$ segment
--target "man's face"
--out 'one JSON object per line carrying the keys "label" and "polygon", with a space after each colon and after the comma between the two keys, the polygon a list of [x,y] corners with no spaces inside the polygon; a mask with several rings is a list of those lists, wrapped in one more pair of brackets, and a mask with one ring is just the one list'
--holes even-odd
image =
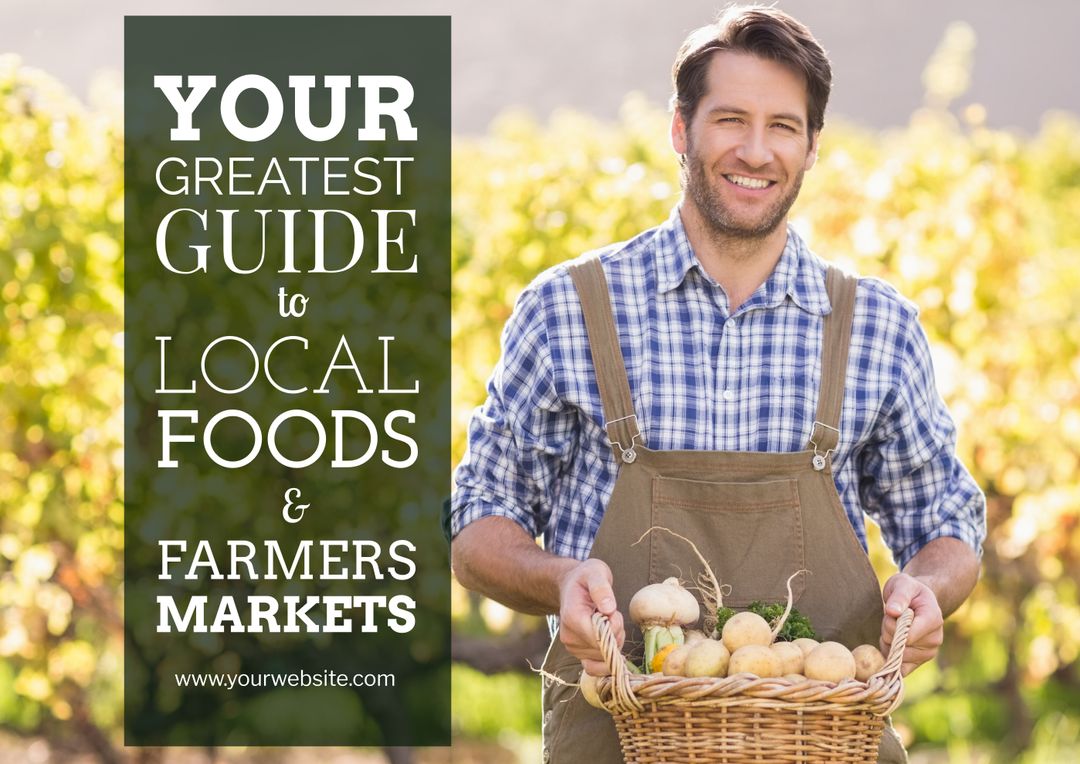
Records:
{"label": "man's face", "polygon": [[816,134],[811,134],[807,124],[807,94],[803,78],[782,64],[748,54],[725,51],[713,54],[707,73],[707,88],[689,125],[677,110],[672,125],[673,147],[687,159],[682,175],[687,199],[713,234],[748,239],[765,237],[783,223],[799,192],[804,172],[812,166],[816,157]]}

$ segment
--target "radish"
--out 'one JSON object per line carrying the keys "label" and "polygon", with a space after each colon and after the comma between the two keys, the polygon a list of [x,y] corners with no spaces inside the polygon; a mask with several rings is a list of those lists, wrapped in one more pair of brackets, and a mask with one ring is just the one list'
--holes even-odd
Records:
{"label": "radish", "polygon": [[629,604],[630,617],[642,630],[645,646],[645,667],[651,669],[655,655],[663,648],[671,644],[680,645],[684,643],[683,627],[696,623],[700,614],[698,602],[691,593],[684,588],[677,578],[671,577],[661,583],[646,585],[634,595]]}

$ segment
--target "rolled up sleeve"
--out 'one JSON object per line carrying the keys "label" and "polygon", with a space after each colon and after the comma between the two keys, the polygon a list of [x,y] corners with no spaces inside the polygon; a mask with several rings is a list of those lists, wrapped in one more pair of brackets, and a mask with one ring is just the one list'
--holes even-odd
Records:
{"label": "rolled up sleeve", "polygon": [[554,483],[565,466],[577,429],[577,411],[563,403],[555,388],[545,317],[541,297],[531,288],[522,293],[502,335],[502,355],[489,380],[486,402],[474,411],[469,424],[467,450],[454,475],[455,488],[450,503],[450,531],[453,538],[469,524],[485,516],[501,516],[516,521],[532,538],[542,534],[550,518]]}
{"label": "rolled up sleeve", "polygon": [[956,455],[956,430],[954,422],[937,390],[928,342],[921,327],[914,318],[910,325],[904,357],[904,373],[882,413],[874,436],[862,450],[859,487],[862,506],[878,524],[898,566],[902,568],[929,542],[939,537],[952,537],[963,541],[979,554],[986,535],[985,497],[972,476]]}

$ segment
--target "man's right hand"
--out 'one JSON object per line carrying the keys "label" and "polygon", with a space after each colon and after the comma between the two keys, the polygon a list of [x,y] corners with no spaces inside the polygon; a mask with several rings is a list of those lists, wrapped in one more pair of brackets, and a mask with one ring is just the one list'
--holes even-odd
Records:
{"label": "man's right hand", "polygon": [[603,562],[597,559],[590,559],[580,563],[566,572],[559,582],[560,608],[560,639],[569,652],[580,659],[586,672],[595,676],[604,676],[611,672],[603,658],[596,640],[592,619],[593,613],[597,611],[608,617],[613,634],[621,650],[625,635],[622,617],[618,610],[612,586],[613,577],[610,568]]}

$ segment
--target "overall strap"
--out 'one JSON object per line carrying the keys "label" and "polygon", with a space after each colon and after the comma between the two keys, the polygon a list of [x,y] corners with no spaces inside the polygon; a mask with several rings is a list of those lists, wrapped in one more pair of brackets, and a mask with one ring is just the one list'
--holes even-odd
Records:
{"label": "overall strap", "polygon": [[636,458],[635,443],[643,444],[644,439],[639,430],[622,353],[613,317],[607,282],[599,258],[593,258],[568,268],[581,303],[602,404],[606,432],[617,457],[628,464]]}
{"label": "overall strap", "polygon": [[837,447],[839,440],[839,428],[856,295],[857,279],[829,264],[826,275],[826,289],[832,308],[831,312],[825,317],[822,340],[822,369],[817,411],[808,449],[815,450],[814,467],[820,470],[824,468],[826,456]]}

